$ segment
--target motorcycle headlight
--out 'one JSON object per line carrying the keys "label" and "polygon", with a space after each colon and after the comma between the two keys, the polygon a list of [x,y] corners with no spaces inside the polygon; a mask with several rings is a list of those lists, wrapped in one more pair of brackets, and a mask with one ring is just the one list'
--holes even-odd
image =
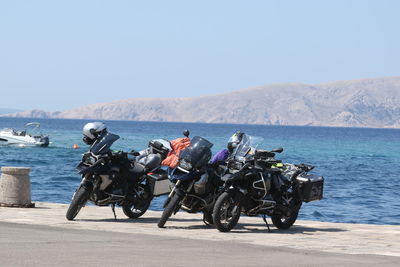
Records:
{"label": "motorcycle headlight", "polygon": [[192,164],[183,159],[181,161],[180,159],[179,166],[180,167],[186,170],[191,170],[192,168]]}
{"label": "motorcycle headlight", "polygon": [[230,161],[228,164],[228,168],[236,170],[240,170],[243,166],[243,163],[238,161]]}

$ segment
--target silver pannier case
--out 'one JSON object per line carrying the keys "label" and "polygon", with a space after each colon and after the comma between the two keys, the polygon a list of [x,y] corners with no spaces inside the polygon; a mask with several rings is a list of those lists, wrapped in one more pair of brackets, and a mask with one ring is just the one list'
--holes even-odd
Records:
{"label": "silver pannier case", "polygon": [[157,170],[157,171],[147,174],[147,178],[150,186],[151,191],[151,193],[152,191],[154,196],[158,196],[168,194],[170,193],[170,186],[171,182],[169,181],[168,176],[166,172],[162,170]]}

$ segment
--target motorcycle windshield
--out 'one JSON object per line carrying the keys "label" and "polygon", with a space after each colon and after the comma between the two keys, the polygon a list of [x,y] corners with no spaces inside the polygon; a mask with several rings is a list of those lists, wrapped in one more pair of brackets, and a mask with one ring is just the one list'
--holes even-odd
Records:
{"label": "motorcycle windshield", "polygon": [[251,136],[246,134],[244,134],[240,142],[237,147],[236,147],[232,153],[231,158],[241,161],[248,155],[250,155],[255,149],[258,145],[260,143],[264,140],[260,137]]}
{"label": "motorcycle windshield", "polygon": [[184,161],[189,163],[193,166],[197,167],[201,165],[204,165],[204,162],[207,163],[209,159],[208,156],[211,156],[211,152],[210,150],[213,145],[213,144],[204,138],[197,136],[196,136],[191,139],[191,143],[190,146],[182,151],[179,156],[180,160],[184,160]]}
{"label": "motorcycle windshield", "polygon": [[204,138],[203,138],[199,136],[196,136],[191,139],[190,146],[191,147],[194,149],[200,148],[203,147],[210,148],[210,150],[213,145],[213,144]]}
{"label": "motorcycle windshield", "polygon": [[94,142],[94,143],[91,147],[90,152],[91,152],[95,155],[104,154],[108,153],[110,150],[110,148],[114,142],[120,138],[119,136],[111,133],[108,133],[103,136],[102,136]]}

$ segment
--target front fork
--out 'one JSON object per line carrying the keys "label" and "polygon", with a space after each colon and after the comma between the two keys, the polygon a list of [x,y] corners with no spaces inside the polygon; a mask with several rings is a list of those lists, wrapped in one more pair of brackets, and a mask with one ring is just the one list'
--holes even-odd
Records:
{"label": "front fork", "polygon": [[[164,209],[168,204],[173,195],[176,194],[180,195],[183,198],[186,194],[186,192],[190,192],[194,186],[195,180],[191,181],[189,185],[188,186],[184,184],[183,185],[183,181],[179,180],[177,180],[176,184],[175,184],[167,198],[163,206]],[[187,189],[185,189],[186,187],[187,186]]]}
{"label": "front fork", "polygon": [[180,183],[181,185],[181,180],[178,180],[175,184],[170,193],[168,196],[168,199],[170,199],[174,194],[177,187],[179,187]]}
{"label": "front fork", "polygon": [[247,191],[246,189],[242,189],[234,186],[233,183],[229,182],[224,185],[223,189],[220,194],[224,193],[222,192],[227,192],[231,195],[232,195],[234,200],[236,203],[240,202],[247,193]]}
{"label": "front fork", "polygon": [[76,193],[80,187],[85,187],[88,191],[93,192],[93,190],[95,187],[97,183],[95,178],[96,178],[94,174],[85,174],[87,175],[82,175],[82,179],[80,184],[78,188],[75,191],[72,197],[72,199],[73,199]]}
{"label": "front fork", "polygon": [[242,192],[242,190],[237,188],[231,187],[230,189],[229,187],[228,193],[233,196],[233,201],[234,199],[235,203],[240,203],[244,197],[245,196],[245,192]]}
{"label": "front fork", "polygon": [[178,180],[175,184],[168,196],[163,205],[163,208],[165,208],[168,204],[170,201],[170,200],[175,193],[177,189],[180,185],[181,184],[181,180]]}

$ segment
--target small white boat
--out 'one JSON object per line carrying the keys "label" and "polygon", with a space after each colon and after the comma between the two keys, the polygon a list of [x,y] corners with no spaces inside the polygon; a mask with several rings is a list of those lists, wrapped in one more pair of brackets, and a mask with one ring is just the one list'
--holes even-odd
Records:
{"label": "small white boat", "polygon": [[14,129],[6,129],[0,130],[0,144],[10,145],[33,146],[38,146],[47,147],[49,144],[49,135],[43,135],[40,131],[40,123],[36,122],[32,122],[25,125],[26,129],[22,131],[18,131]]}

